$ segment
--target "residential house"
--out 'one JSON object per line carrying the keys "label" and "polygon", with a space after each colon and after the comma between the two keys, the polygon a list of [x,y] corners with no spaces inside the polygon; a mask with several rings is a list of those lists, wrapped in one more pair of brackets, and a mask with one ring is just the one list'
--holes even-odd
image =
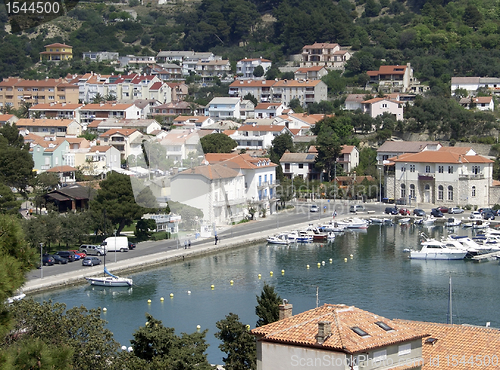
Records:
{"label": "residential house", "polygon": [[246,58],[239,60],[236,64],[236,71],[238,78],[243,79],[254,79],[255,77],[253,73],[256,67],[261,66],[264,71],[264,75],[271,68],[272,62],[269,60],[261,58]]}
{"label": "residential house", "polygon": [[244,211],[247,207],[245,195],[245,190],[244,177],[240,171],[220,164],[194,166],[171,177],[171,200],[182,203],[201,210],[203,213],[203,223],[210,225],[226,225],[231,222],[236,222],[241,220],[244,216]]}
{"label": "residential house", "polygon": [[[49,104],[38,104],[34,105],[29,108],[29,114],[31,118],[35,118],[60,119],[68,119],[75,120],[78,122],[80,122],[79,110],[84,104],[51,103]],[[87,127],[82,127],[82,130],[85,131]]]}
{"label": "residential house", "polygon": [[99,145],[107,146],[110,145],[116,148],[120,153],[120,160],[124,160],[128,158],[130,154],[134,154],[132,147],[132,143],[135,139],[143,137],[142,136],[141,132],[135,129],[110,129],[99,136]]}
{"label": "residential house", "polygon": [[416,202],[420,204],[435,204],[452,206],[461,205],[468,205],[485,206],[490,204],[490,187],[492,186],[493,166],[493,160],[476,154],[469,148],[447,148],[443,147],[438,150],[425,150],[418,153],[412,153],[402,154],[396,157],[389,158],[386,167],[385,186],[387,198],[406,200],[410,203]]}
{"label": "residential house", "polygon": [[44,172],[54,167],[65,165],[65,157],[69,151],[69,142],[64,138],[47,137],[45,138],[35,139],[30,145],[30,152],[32,155],[34,163],[33,169],[38,173]]}
{"label": "residential house", "polygon": [[119,57],[119,53],[117,52],[110,52],[106,51],[96,52],[88,51],[90,52],[83,52],[82,54],[82,58],[83,60],[87,59],[98,62],[99,61],[117,61]]}
{"label": "residential house", "polygon": [[126,66],[135,64],[136,65],[142,65],[155,64],[156,62],[156,57],[154,56],[142,56],[129,55],[125,56],[122,56],[118,58],[120,65],[122,68]]}
{"label": "residential house", "polygon": [[215,77],[221,78],[226,75],[230,74],[231,69],[230,60],[199,60],[196,64],[196,74],[201,76],[203,82],[213,82]]}
{"label": "residential house", "polygon": [[33,105],[37,104],[61,103],[78,103],[79,95],[78,90],[78,86],[67,82],[64,78],[57,79],[27,80],[16,78],[7,78],[0,82],[0,108],[9,106],[15,109],[19,109],[23,104],[28,103]]}
{"label": "residential house", "polygon": [[59,184],[60,183],[64,185],[75,183],[76,179],[75,174],[77,170],[77,169],[71,166],[67,165],[62,165],[64,166],[60,166],[52,167],[45,172],[50,173],[54,173],[58,176],[59,180]]}
{"label": "residential house", "polygon": [[161,232],[163,231],[171,233],[179,233],[179,224],[181,220],[181,215],[161,214],[144,214],[141,219],[151,219],[155,220],[156,224],[156,232]]}
{"label": "residential house", "polygon": [[282,115],[284,110],[286,109],[286,106],[282,103],[261,103],[256,106],[255,105],[254,113],[254,117],[257,118],[274,118],[274,117]]}
{"label": "residential house", "polygon": [[81,102],[88,103],[93,101],[100,96],[102,98],[106,98],[112,95],[116,99],[118,95],[111,93],[110,95],[107,87],[107,83],[109,83],[109,78],[112,76],[108,75],[95,74],[92,72],[79,76],[76,74],[70,82],[78,86],[79,94],[79,101]]}
{"label": "residential house", "polygon": [[341,48],[339,44],[335,43],[315,43],[311,45],[305,45],[302,49],[302,60],[300,64],[301,67],[323,66],[329,69],[344,69],[346,62],[351,58],[351,53],[347,50]]}
{"label": "residential house", "polygon": [[162,81],[171,80],[178,80],[183,78],[182,73],[182,68],[180,65],[172,63],[168,63],[161,65],[155,64],[157,65],[149,65],[142,70],[148,75],[158,76]]}
{"label": "residential house", "polygon": [[413,76],[413,70],[409,63],[406,65],[386,65],[380,66],[378,71],[367,71],[367,74],[370,78],[369,83],[378,85],[379,90],[392,93],[393,92],[404,92],[415,91],[414,87],[420,84]]}
{"label": "residential house", "polygon": [[109,118],[104,120],[97,120],[88,125],[89,131],[100,134],[113,129],[135,129],[145,134],[150,134],[155,131],[161,130],[161,126],[156,120],[152,119],[123,119]]}
{"label": "residential house", "polygon": [[288,106],[289,106],[292,99],[298,99],[301,106],[305,107],[309,104],[314,103],[318,103],[321,101],[327,100],[327,85],[321,80],[280,80],[275,82],[272,88],[272,102],[281,102]]}
{"label": "residential house", "polygon": [[398,140],[396,141],[385,141],[377,150],[377,165],[380,166],[387,163],[389,158],[396,157],[402,154],[409,153],[418,153],[425,150],[439,150],[442,146],[439,142],[431,141],[408,141]]}
{"label": "residential house", "polygon": [[31,133],[41,136],[52,135],[63,137],[76,137],[82,134],[82,126],[74,119],[33,119],[30,118],[26,119],[19,119],[16,123],[16,125],[22,134]]}
{"label": "residential house", "polygon": [[328,117],[332,117],[333,115],[318,114],[298,113],[292,113],[285,114],[277,117],[275,121],[279,125],[283,124],[284,125],[291,130],[294,129],[309,129],[314,127],[317,122]]}
{"label": "residential house", "polygon": [[121,158],[120,151],[113,146],[109,145],[94,145],[85,155],[85,162],[80,167],[84,175],[97,176],[104,174],[110,171],[121,167]]}
{"label": "residential house", "polygon": [[469,109],[474,109],[484,111],[494,111],[494,101],[493,97],[489,96],[486,96],[482,97],[468,97],[460,99],[460,103],[464,108]]}
{"label": "residential house", "polygon": [[[233,132],[232,132],[227,135],[237,142],[236,150],[245,149],[267,149],[272,146],[272,142],[277,135],[285,134],[292,135],[291,131],[284,126],[278,125],[257,125],[254,124],[250,125],[243,125]],[[224,133],[228,134],[226,131]]]}
{"label": "residential house", "polygon": [[394,101],[388,98],[373,98],[362,102],[362,111],[367,114],[372,118],[374,118],[385,113],[392,115],[398,120],[403,120],[403,107],[404,103],[399,101]]}
{"label": "residential house", "polygon": [[286,178],[292,179],[295,177],[299,177],[305,180],[321,180],[321,171],[316,169],[315,164],[317,153],[291,153],[287,150],[280,159],[280,165],[282,166],[283,174]]}
{"label": "residential house", "polygon": [[350,111],[363,110],[363,102],[366,101],[367,94],[348,94],[345,100],[344,105],[344,109]]}
{"label": "residential house", "polygon": [[339,158],[335,161],[342,166],[344,172],[351,173],[359,164],[359,150],[354,146],[349,145],[345,145],[341,148],[341,152]]}
{"label": "residential house", "polygon": [[273,163],[267,158],[252,157],[248,154],[224,153],[206,153],[205,160],[211,164],[219,164],[233,169],[243,174],[244,178],[244,187],[246,200],[251,206],[255,206],[260,210],[265,210],[271,213],[276,212],[276,205],[277,197],[276,188],[278,184],[276,177],[276,169],[277,165]]}
{"label": "residential house", "polygon": [[7,124],[12,125],[17,122],[18,118],[15,115],[11,114],[0,114],[0,127],[2,127]]}
{"label": "residential house", "polygon": [[150,75],[146,75],[130,74],[130,75],[114,77],[112,75],[106,85],[108,94],[115,96],[118,101],[127,101],[141,99],[155,99],[162,103],[168,103],[171,99],[171,90],[168,84],[161,81],[159,77]]}
{"label": "residential house", "polygon": [[59,62],[60,61],[67,61],[72,59],[72,48],[74,47],[65,44],[57,43],[45,45],[45,51],[39,53],[40,55],[40,61],[46,60],[51,61]]}
{"label": "residential house", "polygon": [[189,76],[197,73],[197,69],[198,63],[211,61],[216,60],[222,60],[222,57],[216,56],[210,52],[194,52],[191,56],[187,56],[182,63],[182,71],[184,76]]}
{"label": "residential house", "polygon": [[179,63],[180,66],[186,57],[194,55],[195,51],[161,51],[157,54],[156,59],[158,63],[170,63],[175,62]]}
{"label": "residential house", "polygon": [[294,72],[294,79],[297,80],[320,80],[320,79],[328,74],[328,70],[323,66],[321,65],[317,65],[319,66],[306,67],[302,67],[298,69]]}
{"label": "residential house", "polygon": [[168,117],[172,118],[180,115],[189,115],[194,114],[196,115],[201,106],[193,102],[180,101],[178,102],[171,102],[166,104],[162,104],[155,107],[151,115]]}
{"label": "residential house", "polygon": [[184,101],[187,96],[188,96],[189,92],[188,86],[185,83],[181,82],[167,82],[167,84],[171,89],[171,102],[177,102]]}
{"label": "residential house", "polygon": [[161,139],[160,143],[166,150],[166,154],[167,158],[173,161],[180,166],[182,166],[182,161],[192,158],[196,163],[197,161],[193,159],[204,153],[202,152],[199,136],[196,130],[186,129],[176,129],[170,131]]}
{"label": "residential house", "polygon": [[216,119],[230,119],[228,118],[241,119],[240,113],[241,111],[240,106],[241,102],[239,98],[227,97],[214,97],[208,105],[208,114],[211,118]]}
{"label": "residential house", "polygon": [[137,119],[141,118],[141,109],[133,104],[129,103],[125,104],[120,104],[109,102],[106,103],[92,104],[85,105],[79,109],[80,115],[80,121],[82,125],[86,125],[95,120],[104,120],[109,118],[124,119]]}
{"label": "residential house", "polygon": [[327,304],[292,316],[292,305],[285,301],[279,308],[280,320],[251,330],[257,341],[257,370],[288,370],[294,368],[335,369],[339,370],[352,369],[420,369],[422,364],[422,338],[428,334],[424,330],[407,325],[399,321],[389,319],[353,306]]}
{"label": "residential house", "polygon": [[245,119],[254,118],[255,114],[255,107],[254,103],[250,100],[248,100],[243,99],[240,103],[240,115],[241,119]]}
{"label": "residential house", "polygon": [[228,93],[230,97],[235,97],[244,98],[247,94],[251,94],[259,102],[271,102],[272,92],[272,86],[277,82],[274,80],[236,80],[229,85],[229,91]]}
{"label": "residential house", "polygon": [[214,120],[210,117],[204,116],[179,116],[173,120],[173,125],[176,126],[184,127],[189,128],[191,127],[196,128],[202,128],[214,124]]}
{"label": "residential house", "polygon": [[481,89],[494,95],[500,94],[500,78],[496,77],[451,77],[451,94],[454,95],[457,89],[463,89],[467,91],[467,95],[472,96],[476,96],[479,89]]}
{"label": "residential house", "polygon": [[154,110],[155,107],[160,105],[159,101],[153,98],[151,99],[138,99],[131,101],[124,101],[121,103],[132,103],[137,107],[140,109],[140,115],[143,119],[144,118],[152,117]]}
{"label": "residential house", "polygon": [[89,187],[85,187],[78,184],[71,184],[71,185],[59,188],[49,192],[44,195],[45,202],[50,202],[55,204],[56,208],[59,212],[64,212],[82,210],[88,209],[89,201],[92,200],[97,191]]}

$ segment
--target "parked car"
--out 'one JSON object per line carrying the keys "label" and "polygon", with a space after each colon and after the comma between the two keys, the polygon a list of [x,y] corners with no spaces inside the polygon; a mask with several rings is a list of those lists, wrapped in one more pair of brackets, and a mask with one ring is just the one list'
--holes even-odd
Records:
{"label": "parked car", "polygon": [[384,213],[386,214],[397,215],[398,213],[398,212],[397,208],[393,207],[386,207]]}
{"label": "parked car", "polygon": [[87,255],[94,255],[98,256],[105,255],[106,253],[104,247],[103,247],[99,245],[93,245],[83,244],[85,245],[81,245],[79,249],[80,252],[84,252]]}
{"label": "parked car", "polygon": [[76,260],[82,259],[86,257],[86,253],[82,252],[78,250],[70,250],[70,252],[74,252],[75,256],[78,259]]}
{"label": "parked car", "polygon": [[92,266],[101,264],[101,259],[97,258],[99,257],[92,256],[88,256],[82,259],[82,266]]}
{"label": "parked car", "polygon": [[433,208],[431,211],[431,215],[434,217],[444,217],[443,213],[437,208]]}
{"label": "parked car", "polygon": [[482,214],[483,219],[488,220],[495,220],[495,213],[491,210],[486,210],[488,211],[484,211]]}
{"label": "parked car", "polygon": [[131,250],[136,248],[136,243],[134,243],[129,241],[128,246],[129,244],[129,249]]}
{"label": "parked car", "polygon": [[43,266],[50,266],[54,265],[55,261],[53,256],[48,254],[44,254],[42,257],[42,260]]}
{"label": "parked car", "polygon": [[362,205],[351,205],[349,211],[352,212],[365,211],[365,207]]}
{"label": "parked car", "polygon": [[409,210],[405,208],[401,208],[399,211],[399,214],[402,215],[410,215],[410,210]]}
{"label": "parked car", "polygon": [[51,256],[53,257],[56,264],[66,264],[68,263],[68,259],[60,256],[61,255],[55,254]]}
{"label": "parked car", "polygon": [[74,252],[68,251],[59,251],[55,254],[61,257],[65,258],[69,261],[67,262],[71,262],[75,261],[75,256]]}
{"label": "parked car", "polygon": [[413,211],[413,215],[417,216],[421,216],[422,217],[426,215],[425,211],[421,209],[414,209]]}
{"label": "parked car", "polygon": [[479,212],[482,214],[485,212],[495,212],[491,209],[493,208],[479,208],[478,211]]}
{"label": "parked car", "polygon": [[310,212],[319,212],[319,207],[316,205],[312,205],[310,208]]}
{"label": "parked car", "polygon": [[464,210],[459,207],[453,207],[449,209],[449,213],[452,214],[460,214],[464,212]]}
{"label": "parked car", "polygon": [[445,206],[441,206],[437,208],[440,212],[441,210],[441,213],[447,213],[449,212],[449,208]]}

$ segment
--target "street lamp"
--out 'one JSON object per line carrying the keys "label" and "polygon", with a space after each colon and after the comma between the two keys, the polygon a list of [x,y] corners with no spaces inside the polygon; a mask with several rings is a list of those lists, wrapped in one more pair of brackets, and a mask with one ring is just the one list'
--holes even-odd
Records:
{"label": "street lamp", "polygon": [[114,238],[115,246],[114,250],[115,264],[116,262],[116,251],[117,241],[116,236],[117,230],[115,230],[114,232],[115,240]]}
{"label": "street lamp", "polygon": [[40,243],[40,249],[41,263],[40,267],[41,271],[41,279],[43,279],[43,243]]}

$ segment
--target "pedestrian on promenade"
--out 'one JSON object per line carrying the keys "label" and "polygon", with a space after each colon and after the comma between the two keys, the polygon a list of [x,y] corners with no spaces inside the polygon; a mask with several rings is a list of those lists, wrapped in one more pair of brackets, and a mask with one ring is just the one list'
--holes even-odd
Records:
{"label": "pedestrian on promenade", "polygon": [[187,249],[187,240],[185,240],[184,245],[185,249]]}
{"label": "pedestrian on promenade", "polygon": [[215,244],[216,246],[218,241],[218,237],[216,234],[215,236]]}
{"label": "pedestrian on promenade", "polygon": [[334,220],[337,215],[337,211],[335,210],[334,210],[333,214],[333,218]]}
{"label": "pedestrian on promenade", "polygon": [[191,248],[191,242],[189,238],[188,243],[188,248]]}

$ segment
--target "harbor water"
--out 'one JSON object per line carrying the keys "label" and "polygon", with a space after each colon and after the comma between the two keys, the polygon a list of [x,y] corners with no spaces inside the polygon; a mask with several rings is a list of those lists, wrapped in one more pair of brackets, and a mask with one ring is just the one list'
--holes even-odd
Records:
{"label": "harbor water", "polygon": [[[218,348],[219,342],[214,336],[216,330],[215,323],[230,313],[236,313],[242,322],[254,327],[257,320],[255,313],[256,298],[261,292],[264,282],[273,285],[280,296],[293,304],[293,312],[298,313],[326,303],[352,305],[388,318],[441,322],[447,322],[450,276],[453,284],[453,323],[460,324],[464,323],[484,326],[489,321],[492,327],[500,327],[499,309],[500,297],[496,290],[500,276],[500,265],[495,262],[409,260],[405,248],[418,248],[420,227],[407,225],[390,226],[372,225],[366,230],[350,231],[340,235],[332,242],[304,244],[293,244],[289,246],[260,244],[192,259],[131,275],[134,280],[133,288],[104,288],[85,285],[42,293],[33,297],[37,300],[50,300],[65,303],[68,308],[81,305],[91,308],[102,307],[108,309],[102,315],[120,345],[129,346],[135,330],[146,323],[145,314],[150,313],[166,326],[175,328],[177,334],[195,332],[198,325],[209,330],[206,339],[210,346],[207,351],[210,363],[223,364],[223,355]],[[440,226],[423,230],[433,237],[439,238],[448,232]],[[467,236],[467,230],[459,229],[455,233]]]}

